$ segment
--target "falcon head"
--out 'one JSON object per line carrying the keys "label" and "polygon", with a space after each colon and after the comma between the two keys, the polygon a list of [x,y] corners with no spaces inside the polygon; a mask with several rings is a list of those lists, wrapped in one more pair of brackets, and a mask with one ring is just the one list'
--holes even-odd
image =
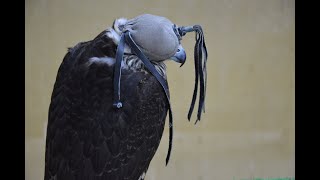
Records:
{"label": "falcon head", "polygon": [[[160,62],[166,60],[172,60],[179,63],[183,65],[186,60],[186,53],[184,49],[181,44],[181,38],[176,34],[175,29],[176,26],[169,20],[163,17],[148,14],[144,14],[133,19],[119,18],[114,21],[112,28],[109,28],[107,34],[114,42],[118,46],[120,39],[120,37],[124,31],[130,31],[133,38],[142,52],[146,55],[151,62]],[[131,49],[126,43],[125,48],[125,53],[130,54],[132,53]]]}

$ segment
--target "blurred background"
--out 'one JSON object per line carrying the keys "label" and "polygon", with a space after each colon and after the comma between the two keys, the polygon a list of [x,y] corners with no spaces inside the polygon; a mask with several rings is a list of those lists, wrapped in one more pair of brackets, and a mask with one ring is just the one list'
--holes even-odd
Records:
{"label": "blurred background", "polygon": [[187,180],[240,180],[256,178],[286,178],[295,176],[295,70],[295,0],[174,0],[151,1],[147,0],[116,0],[112,1],[92,0],[26,0],[25,23],[25,87],[26,107],[25,146],[25,180],[41,180],[44,176],[44,159],[47,118],[51,95],[58,68],[68,48],[82,41],[90,40],[112,24],[114,19],[121,17],[132,18],[145,12],[166,17],[178,25],[187,25],[200,24],[204,30],[206,43],[209,55],[207,67],[208,71],[208,81],[206,101],[206,111],[200,123],[194,124],[196,117],[192,116],[192,122],[188,122],[187,115],[192,97],[194,82],[193,48],[195,43],[194,34],[190,33],[184,37],[182,43],[187,52],[187,62],[181,69],[177,63],[167,62],[171,99],[174,115],[174,127],[173,148],[169,165],[165,167],[165,161],[168,145],[168,128],[167,123],[160,146],[148,170],[146,180],[180,179]]}

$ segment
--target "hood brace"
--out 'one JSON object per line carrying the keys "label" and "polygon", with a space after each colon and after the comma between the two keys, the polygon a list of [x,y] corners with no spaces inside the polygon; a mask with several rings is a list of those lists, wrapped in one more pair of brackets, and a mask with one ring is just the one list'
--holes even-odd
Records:
{"label": "hood brace", "polygon": [[[126,31],[122,33],[117,49],[116,54],[116,60],[114,68],[114,78],[113,82],[114,88],[113,107],[117,109],[121,109],[123,105],[120,100],[120,91],[121,69],[121,63],[123,59],[124,49],[126,42],[131,48],[131,49],[141,60],[150,73],[155,77],[162,87],[166,95],[169,107],[169,145],[166,160],[166,165],[168,164],[170,157],[172,147],[173,129],[173,124],[172,111],[170,101],[169,89],[165,79],[161,76],[150,61],[144,54],[132,38],[130,31]],[[206,89],[207,77],[206,70],[207,52],[202,29],[200,25],[191,26],[185,27],[177,27],[174,24],[173,29],[180,41],[187,32],[196,31],[196,43],[194,49],[195,76],[195,83],[192,101],[190,107],[188,115],[189,122],[193,111],[196,99],[198,88],[198,83],[200,79],[200,97],[198,109],[197,119],[195,123],[200,120],[201,116],[201,111],[205,112],[204,111],[204,104]]]}

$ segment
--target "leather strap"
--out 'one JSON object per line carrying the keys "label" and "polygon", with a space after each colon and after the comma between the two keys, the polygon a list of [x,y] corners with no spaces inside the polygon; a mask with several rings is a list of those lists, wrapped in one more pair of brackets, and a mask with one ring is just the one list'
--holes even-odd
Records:
{"label": "leather strap", "polygon": [[[205,111],[204,109],[206,89],[207,79],[206,67],[207,57],[208,56],[203,33],[201,26],[197,25],[194,25],[192,29],[197,32],[196,33],[196,42],[194,50],[194,54],[195,74],[195,83],[193,95],[191,104],[189,109],[188,116],[188,118],[189,122],[194,108],[194,107],[198,90],[198,84],[200,81],[200,89],[198,110],[196,122],[200,121],[201,117],[201,111]],[[182,36],[186,34],[186,32],[191,32],[190,28],[181,27],[179,30],[180,35]]]}
{"label": "leather strap", "polygon": [[126,41],[129,45],[135,54],[141,59],[145,66],[149,71],[158,81],[161,85],[166,95],[168,101],[169,109],[169,146],[166,159],[166,165],[168,164],[170,157],[172,147],[173,127],[172,109],[171,108],[169,91],[168,86],[165,80],[158,72],[155,68],[154,66],[149,60],[143,53],[136,44],[132,38],[130,32],[128,31],[124,32]]}
{"label": "leather strap", "polygon": [[125,41],[131,48],[131,49],[141,60],[150,73],[155,77],[162,87],[166,95],[169,107],[169,146],[167,155],[166,160],[166,165],[168,164],[170,157],[172,147],[173,127],[172,111],[170,102],[169,89],[165,79],[160,75],[154,66],[150,61],[143,53],[139,48],[132,38],[130,33],[131,32],[127,31],[122,33],[118,47],[116,53],[116,60],[114,68],[114,99],[113,106],[118,109],[122,107],[122,104],[120,100],[120,91],[121,69],[121,64],[123,57]]}
{"label": "leather strap", "polygon": [[113,83],[114,91],[113,107],[118,109],[122,107],[122,104],[120,100],[120,91],[121,69],[121,65],[123,57],[125,44],[124,34],[122,34],[120,40],[120,41],[117,48],[116,55],[116,60],[114,68],[114,79]]}

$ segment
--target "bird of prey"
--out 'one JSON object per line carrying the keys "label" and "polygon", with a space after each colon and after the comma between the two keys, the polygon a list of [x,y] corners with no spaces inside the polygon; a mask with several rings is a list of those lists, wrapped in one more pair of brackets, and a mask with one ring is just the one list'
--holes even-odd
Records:
{"label": "bird of prey", "polygon": [[153,157],[159,145],[163,133],[166,117],[169,112],[170,140],[166,164],[169,160],[172,141],[172,121],[173,117],[171,109],[169,90],[167,81],[165,61],[172,60],[182,64],[186,62],[186,54],[181,44],[182,37],[188,32],[194,31],[196,35],[196,42],[194,55],[195,75],[195,86],[188,116],[189,121],[191,116],[198,92],[199,92],[199,101],[197,117],[198,121],[204,108],[204,104],[206,88],[206,68],[207,52],[202,29],[200,25],[188,26],[178,26],[164,17],[148,14],[143,14],[132,19],[120,18],[114,21],[112,27],[106,29],[92,40],[85,42],[81,42],[68,50],[59,68],[53,90],[49,110],[46,141],[45,162],[45,180],[143,180]]}

